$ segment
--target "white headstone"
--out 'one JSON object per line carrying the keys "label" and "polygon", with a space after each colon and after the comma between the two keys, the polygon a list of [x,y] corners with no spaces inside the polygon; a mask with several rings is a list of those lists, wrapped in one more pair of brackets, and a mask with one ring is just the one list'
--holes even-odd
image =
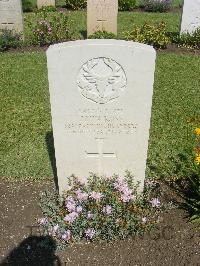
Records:
{"label": "white headstone", "polygon": [[23,33],[23,14],[22,9],[21,0],[0,0],[0,29],[4,29],[13,30],[16,32],[21,33]]}
{"label": "white headstone", "polygon": [[118,174],[124,176],[127,169],[134,174],[135,178],[141,182],[141,190],[144,183],[150,123],[156,53],[151,46],[137,43],[115,40],[87,40],[82,41],[69,42],[51,46],[47,52],[49,87],[50,91],[51,107],[57,171],[60,194],[67,186],[67,178],[73,174],[80,177],[84,178],[88,176],[90,172],[101,174]]}
{"label": "white headstone", "polygon": [[51,6],[55,7],[55,0],[37,0],[37,8],[39,9],[43,7],[46,7]]}
{"label": "white headstone", "polygon": [[118,4],[118,0],[87,0],[87,34],[88,36],[98,31],[104,31],[111,32],[115,34],[117,34],[117,24]]}
{"label": "white headstone", "polygon": [[183,12],[182,17],[181,29],[181,33],[187,32],[191,34],[192,33],[199,27],[200,27],[200,0],[184,0]]}

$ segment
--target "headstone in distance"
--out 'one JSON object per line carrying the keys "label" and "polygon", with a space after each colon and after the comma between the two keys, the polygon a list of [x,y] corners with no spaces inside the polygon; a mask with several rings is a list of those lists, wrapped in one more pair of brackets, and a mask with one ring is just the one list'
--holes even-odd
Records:
{"label": "headstone in distance", "polygon": [[87,0],[87,34],[88,36],[98,31],[104,31],[111,32],[117,35],[117,24],[118,4],[118,0]]}
{"label": "headstone in distance", "polygon": [[18,33],[24,34],[23,33],[23,14],[21,0],[0,0],[0,30],[5,29],[12,30]]}
{"label": "headstone in distance", "polygon": [[191,34],[199,27],[200,27],[200,0],[184,0],[184,4],[183,9],[181,27],[181,33],[185,33],[187,32]]}
{"label": "headstone in distance", "polygon": [[40,9],[43,7],[47,7],[50,6],[55,7],[55,0],[37,0],[37,8]]}

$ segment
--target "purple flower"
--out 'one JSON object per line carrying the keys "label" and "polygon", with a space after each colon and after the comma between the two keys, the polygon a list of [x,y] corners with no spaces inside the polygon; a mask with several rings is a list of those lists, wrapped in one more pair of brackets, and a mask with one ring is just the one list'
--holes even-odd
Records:
{"label": "purple flower", "polygon": [[134,195],[126,194],[122,194],[121,196],[121,200],[125,203],[129,202],[130,200],[134,200],[135,198],[135,196]]}
{"label": "purple flower", "polygon": [[64,221],[71,223],[73,223],[75,221],[79,214],[77,212],[73,212],[71,213],[70,213],[64,217]]}
{"label": "purple flower", "polygon": [[95,231],[93,228],[89,228],[85,230],[85,234],[87,238],[92,239],[96,232]]}
{"label": "purple flower", "polygon": [[65,231],[61,236],[62,240],[67,241],[69,241],[71,237],[71,231],[69,230]]}
{"label": "purple flower", "polygon": [[92,193],[91,191],[90,198],[91,198],[97,201],[100,201],[103,196],[102,193],[97,192],[93,191]]}
{"label": "purple flower", "polygon": [[73,197],[69,196],[69,198],[68,196],[65,202],[65,205],[68,211],[71,212],[75,211],[76,207],[76,205],[75,201]]}
{"label": "purple flower", "polygon": [[77,198],[79,201],[83,201],[88,199],[88,194],[84,192],[83,192],[79,189],[76,191],[75,191]]}
{"label": "purple flower", "polygon": [[44,218],[38,219],[38,223],[41,225],[46,225],[48,222],[48,220],[45,216]]}
{"label": "purple flower", "polygon": [[49,26],[48,31],[52,31],[52,28],[50,27]]}
{"label": "purple flower", "polygon": [[106,205],[107,206],[103,207],[103,210],[102,210],[104,214],[109,215],[112,213],[112,207],[110,205]]}
{"label": "purple flower", "polygon": [[77,206],[76,208],[76,212],[79,213],[81,213],[83,209],[82,206]]}
{"label": "purple flower", "polygon": [[159,199],[158,198],[154,198],[150,201],[149,202],[151,203],[152,207],[159,207],[160,205],[161,204]]}
{"label": "purple flower", "polygon": [[87,218],[90,219],[91,219],[95,216],[89,211],[87,214]]}
{"label": "purple flower", "polygon": [[53,231],[56,232],[57,232],[58,228],[59,230],[59,225],[57,223],[54,227],[53,225]]}

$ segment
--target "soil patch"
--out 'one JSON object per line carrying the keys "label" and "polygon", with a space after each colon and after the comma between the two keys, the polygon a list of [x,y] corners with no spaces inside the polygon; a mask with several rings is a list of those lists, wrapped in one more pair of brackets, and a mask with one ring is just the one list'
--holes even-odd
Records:
{"label": "soil patch", "polygon": [[[49,182],[32,182],[28,181],[18,182],[10,181],[3,179],[0,182],[1,223],[0,228],[1,237],[0,240],[0,254],[1,258],[0,265],[61,265],[116,265],[174,265],[191,265],[193,266],[200,265],[200,231],[196,228],[187,222],[187,215],[183,210],[177,209],[173,209],[163,215],[159,227],[150,233],[123,241],[118,241],[110,243],[87,243],[75,244],[67,248],[65,251],[55,252],[55,243],[50,237],[45,239],[46,243],[51,243],[52,249],[44,249],[40,243],[44,243],[44,237],[39,234],[38,228],[32,226],[36,225],[35,219],[41,217],[41,212],[38,204],[39,194],[46,189],[54,191],[54,184]],[[165,188],[164,187],[165,200],[174,198],[174,192]]]}

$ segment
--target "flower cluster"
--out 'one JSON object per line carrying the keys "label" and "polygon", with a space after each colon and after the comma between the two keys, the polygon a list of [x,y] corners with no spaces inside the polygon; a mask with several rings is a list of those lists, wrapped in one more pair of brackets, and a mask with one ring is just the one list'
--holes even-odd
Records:
{"label": "flower cluster", "polygon": [[123,238],[131,234],[140,233],[149,228],[156,223],[158,214],[160,211],[161,204],[159,199],[157,198],[146,199],[144,195],[137,193],[137,185],[134,184],[131,176],[129,175],[124,178],[116,176],[108,176],[100,177],[93,175],[88,178],[87,183],[79,182],[77,178],[73,177],[71,189],[64,193],[60,201],[56,200],[53,202],[46,196],[42,206],[43,212],[45,217],[38,220],[39,225],[45,228],[46,232],[63,243],[68,243],[72,241],[78,241],[84,238],[88,240],[99,239],[104,239],[109,240],[119,238]]}
{"label": "flower cluster", "polygon": [[197,146],[195,150],[195,163],[200,166],[200,128],[196,128],[194,131],[194,132],[196,136],[197,142]]}
{"label": "flower cluster", "polygon": [[72,39],[72,33],[70,30],[69,22],[68,17],[65,13],[60,12],[59,15],[57,14],[52,13],[51,16],[47,16],[47,14],[45,11],[38,13],[38,17],[35,22],[29,21],[28,22],[29,28],[30,28],[32,43],[34,44],[38,44],[41,46],[52,44],[54,43],[66,41]]}
{"label": "flower cluster", "polygon": [[171,8],[172,4],[172,0],[142,0],[142,4],[144,7],[146,11],[155,12],[165,12],[169,10]]}

